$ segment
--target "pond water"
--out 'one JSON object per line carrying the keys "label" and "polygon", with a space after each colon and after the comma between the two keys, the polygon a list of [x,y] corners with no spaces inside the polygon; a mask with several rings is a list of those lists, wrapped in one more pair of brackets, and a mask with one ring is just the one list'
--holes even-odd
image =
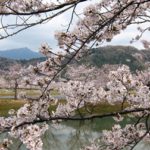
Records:
{"label": "pond water", "polygon": [[14,96],[0,96],[0,99],[14,99]]}
{"label": "pond water", "polygon": [[[79,150],[84,146],[89,144],[92,139],[97,138],[101,136],[101,131],[105,129],[111,129],[111,127],[114,123],[114,122],[112,118],[106,118],[102,119],[96,119],[89,121],[68,121],[60,123],[55,126],[53,124],[49,124],[49,128],[43,137],[44,147],[43,145],[43,150]],[[25,147],[19,140],[15,139],[14,142],[15,144],[12,145],[10,149],[11,150],[27,150]],[[150,143],[141,143],[133,150],[150,150]],[[0,136],[0,140],[6,136],[6,134],[4,134]],[[132,121],[128,119],[124,120],[127,122],[131,122]],[[123,126],[124,123],[122,121],[121,125]]]}

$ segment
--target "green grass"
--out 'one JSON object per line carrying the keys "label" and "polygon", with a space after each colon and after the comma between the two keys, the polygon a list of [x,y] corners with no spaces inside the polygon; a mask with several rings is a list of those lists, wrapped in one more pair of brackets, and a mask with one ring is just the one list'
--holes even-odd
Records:
{"label": "green grass", "polygon": [[[83,116],[91,114],[102,114],[112,112],[120,111],[121,109],[121,104],[111,105],[107,103],[104,103],[100,104],[95,105],[97,106],[92,106],[92,104],[87,104],[86,107],[80,108],[79,111],[76,111],[75,114],[78,115],[81,113]],[[5,99],[6,100],[0,99],[0,116],[7,116],[10,109],[14,109],[16,110],[20,108],[20,107],[24,105],[25,101],[21,100]],[[29,96],[36,96],[40,95],[40,91],[38,90],[18,90],[20,93],[20,91],[27,92],[25,93]],[[0,96],[14,96],[14,91],[12,90],[8,90],[0,89]],[[57,105],[52,105],[49,107],[49,111],[55,111],[58,104],[57,102]],[[50,93],[54,96],[59,95],[58,91],[56,90],[54,90]],[[65,104],[66,102],[66,100],[59,100],[59,103]],[[125,107],[127,107],[127,104],[125,104]]]}
{"label": "green grass", "polygon": [[[121,109],[121,105],[119,104],[113,106],[108,104],[109,103],[102,103],[104,104],[99,104],[95,106],[90,105],[89,103],[86,108],[84,107],[79,109],[80,112],[83,116],[93,114],[102,114],[116,111],[120,111]],[[6,116],[8,115],[8,111],[11,109],[17,110],[26,103],[24,102],[26,101],[20,100],[7,99],[5,100],[0,100],[0,116]],[[49,109],[50,113],[51,111],[55,111],[56,110],[58,103],[57,104],[57,105],[50,105]],[[64,104],[67,102],[64,100],[59,100],[59,103]],[[79,115],[79,112],[77,111],[74,113],[77,115]],[[127,104],[126,105],[127,107]]]}
{"label": "green grass", "polygon": [[[36,96],[40,95],[40,90],[36,90],[30,89],[32,90],[27,90],[23,89],[25,90],[20,89],[19,88],[18,93],[23,92],[27,93],[26,94],[26,95],[31,96]],[[14,96],[15,93],[13,89],[0,89],[0,97],[3,96]],[[52,92],[51,90],[51,95],[55,96],[60,94],[58,92],[57,90],[53,90]]]}
{"label": "green grass", "polygon": [[14,96],[14,91],[13,90],[1,89],[0,90],[0,96]]}
{"label": "green grass", "polygon": [[[6,100],[0,100],[0,116],[8,116],[8,111],[11,109],[17,110],[26,103],[26,101],[20,100],[8,99],[4,99]],[[51,111],[55,111],[57,106],[58,105],[50,105],[49,109],[50,113]],[[58,102],[64,104],[65,102],[65,100],[61,100]]]}
{"label": "green grass", "polygon": [[[0,89],[0,96],[14,96],[15,93],[13,89]],[[41,94],[40,93],[40,91],[38,90],[24,90],[20,89],[16,91],[19,93],[21,92],[25,92],[28,96],[33,96]]]}
{"label": "green grass", "polygon": [[[76,111],[76,114],[79,115],[79,112],[84,116],[92,114],[103,114],[107,113],[116,112],[121,110],[121,104],[119,104],[111,105],[107,103],[99,103],[101,104],[97,104],[94,106],[91,104],[87,104],[87,106],[79,109],[79,111]],[[124,107],[127,107],[128,105],[129,104],[125,104]]]}
{"label": "green grass", "polygon": [[56,96],[61,94],[57,91],[59,90],[52,90],[51,93],[51,95]]}
{"label": "green grass", "polygon": [[7,116],[8,115],[8,111],[11,109],[17,110],[18,109],[22,106],[24,105],[25,101],[17,100],[7,99],[5,100],[0,100],[0,116]]}
{"label": "green grass", "polygon": [[[8,115],[8,111],[11,109],[13,109],[17,110],[22,106],[24,105],[25,101],[20,100],[8,99],[7,98],[5,99],[1,98],[3,99],[0,99],[0,116],[6,116]],[[12,89],[0,89],[0,97],[7,96],[5,97],[9,96],[7,97],[11,96],[14,96],[14,90]],[[38,96],[40,95],[40,91],[38,90],[20,90],[19,88],[18,93],[21,92],[25,92],[27,96]],[[58,91],[57,90],[53,90],[52,92],[51,90],[51,93],[53,96],[58,95]],[[50,106],[49,110],[51,111],[56,109],[56,106],[52,106],[54,105]]]}

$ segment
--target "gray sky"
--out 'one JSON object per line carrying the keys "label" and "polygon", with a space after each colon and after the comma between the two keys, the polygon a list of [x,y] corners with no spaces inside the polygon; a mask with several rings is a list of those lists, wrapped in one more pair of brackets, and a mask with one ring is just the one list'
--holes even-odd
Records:
{"label": "gray sky", "polygon": [[39,25],[36,26],[23,31],[14,36],[6,38],[7,39],[0,40],[0,50],[10,49],[14,48],[27,47],[33,50],[38,51],[40,44],[47,42],[50,45],[55,48],[57,47],[57,42],[54,37],[55,30],[62,29],[62,24],[65,24],[65,22],[67,18],[65,18],[65,15],[62,15],[52,20],[48,23],[47,24]]}
{"label": "gray sky", "polygon": [[[26,30],[16,35],[3,40],[0,40],[0,50],[4,50],[16,48],[27,47],[32,50],[37,51],[38,51],[41,44],[44,43],[48,43],[53,49],[57,50],[57,42],[54,37],[55,30],[56,31],[58,31],[64,28],[65,25],[66,27],[68,23],[69,11],[68,13],[61,15],[50,21],[49,23],[41,25],[36,26]],[[129,45],[137,47],[138,49],[142,49],[143,47],[141,43],[140,42],[136,42],[132,44],[130,44],[130,40],[137,35],[137,26],[133,25],[129,27],[128,27],[126,31],[122,31],[121,34],[116,36],[112,41],[108,43],[104,43],[104,45]],[[82,4],[76,9],[81,10],[81,8],[85,7],[86,6]],[[144,39],[149,39],[148,36],[149,36],[147,32],[143,38]]]}

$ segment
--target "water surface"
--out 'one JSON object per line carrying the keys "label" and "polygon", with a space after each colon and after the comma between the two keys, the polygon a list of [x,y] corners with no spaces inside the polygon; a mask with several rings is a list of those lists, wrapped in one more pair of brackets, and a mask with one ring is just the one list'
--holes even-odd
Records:
{"label": "water surface", "polygon": [[[58,124],[53,124],[49,123],[49,130],[47,130],[43,137],[44,147],[43,145],[43,150],[79,150],[84,146],[89,144],[92,140],[101,136],[101,131],[105,129],[111,129],[112,125],[115,123],[113,119],[111,118],[106,118],[102,119],[96,119],[88,121],[68,121],[62,122]],[[27,150],[25,146],[17,139],[14,139],[14,143],[11,147],[10,150]],[[134,150],[150,150],[150,143],[148,142],[144,143],[140,143]],[[129,123],[132,121],[128,119],[125,120],[125,121],[120,124],[123,126],[124,126],[124,122]],[[0,140],[4,138],[7,135],[5,134],[4,134],[0,136]]]}

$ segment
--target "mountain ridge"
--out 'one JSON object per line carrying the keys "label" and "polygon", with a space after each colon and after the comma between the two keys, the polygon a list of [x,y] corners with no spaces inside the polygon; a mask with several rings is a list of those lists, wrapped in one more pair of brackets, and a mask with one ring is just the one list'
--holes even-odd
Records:
{"label": "mountain ridge", "polygon": [[132,71],[138,70],[142,70],[145,69],[145,64],[146,62],[150,62],[150,50],[145,50],[147,49],[142,50],[138,50],[137,48],[130,46],[122,46],[118,45],[114,46],[109,45],[109,46],[100,47],[98,48],[94,48],[90,50],[88,55],[83,57],[79,62],[79,66],[81,64],[85,64],[90,66],[101,67],[106,64],[116,65],[117,63],[118,65],[123,64],[128,65]]}
{"label": "mountain ridge", "polygon": [[[85,64],[86,65],[90,66],[99,67],[99,68],[106,64],[116,65],[117,64],[124,64],[129,66],[132,71],[141,70],[145,69],[145,63],[149,62],[150,65],[150,50],[138,50],[137,48],[129,46],[106,46],[104,47],[94,48],[90,50],[88,55],[83,57],[78,63],[77,65]],[[11,65],[14,64],[18,63],[26,67],[30,65],[36,65],[36,64],[45,60],[46,60],[46,57],[35,58],[28,60],[17,60],[5,58],[0,57],[0,69],[7,70],[8,70]],[[76,64],[76,61],[72,61],[71,65]]]}
{"label": "mountain ridge", "polygon": [[43,57],[43,55],[37,52],[35,52],[26,47],[22,47],[22,48],[11,49],[5,50],[1,50],[0,53],[0,57],[1,57],[17,60],[30,60],[30,59]]}

